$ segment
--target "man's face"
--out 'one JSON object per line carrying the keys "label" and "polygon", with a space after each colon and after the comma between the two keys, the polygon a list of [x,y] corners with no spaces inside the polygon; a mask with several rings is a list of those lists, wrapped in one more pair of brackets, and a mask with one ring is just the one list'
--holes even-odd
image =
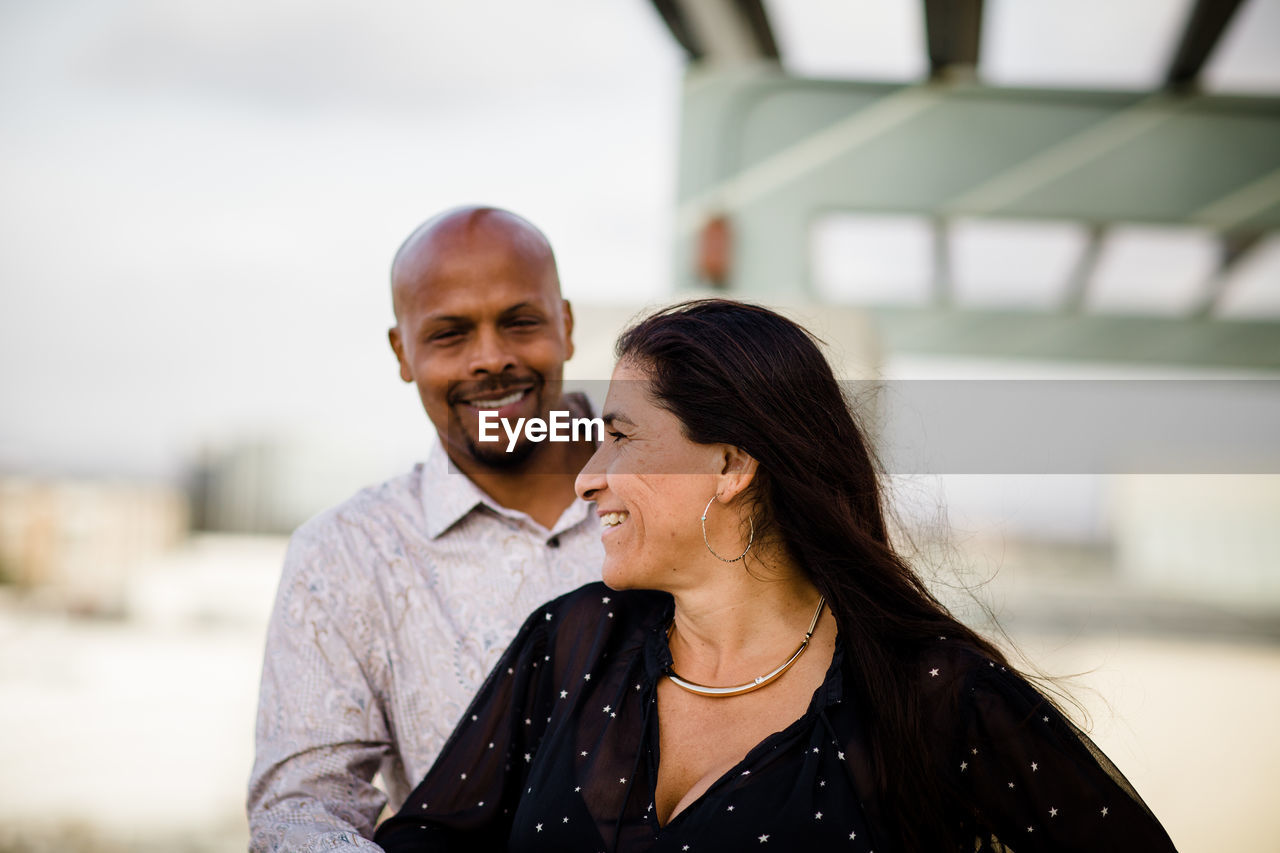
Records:
{"label": "man's face", "polygon": [[559,403],[562,392],[563,362],[572,355],[572,320],[567,301],[561,300],[551,257],[507,239],[500,230],[492,229],[436,237],[428,251],[418,252],[397,265],[394,277],[398,322],[389,334],[399,362],[401,378],[416,383],[424,408],[455,464],[477,463],[489,469],[516,468],[541,446],[524,439],[509,453],[504,433],[502,441],[479,443],[479,411],[495,410],[500,418],[547,418],[551,407]]}

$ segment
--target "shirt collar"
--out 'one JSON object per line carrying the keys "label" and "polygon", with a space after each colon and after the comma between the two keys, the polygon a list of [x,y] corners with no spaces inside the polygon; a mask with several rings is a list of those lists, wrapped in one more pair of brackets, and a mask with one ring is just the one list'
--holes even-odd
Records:
{"label": "shirt collar", "polygon": [[[525,513],[501,506],[452,464],[441,442],[437,439],[422,467],[421,498],[426,520],[426,533],[432,539],[438,538],[473,511],[489,511],[535,531],[544,532],[544,528]],[[591,504],[575,497],[546,536],[550,538],[586,522],[590,516]]]}
{"label": "shirt collar", "polygon": [[426,520],[426,533],[434,540],[481,504],[492,503],[492,499],[483,492],[464,474],[452,465],[441,442],[437,439],[423,464],[421,486],[421,498]]}

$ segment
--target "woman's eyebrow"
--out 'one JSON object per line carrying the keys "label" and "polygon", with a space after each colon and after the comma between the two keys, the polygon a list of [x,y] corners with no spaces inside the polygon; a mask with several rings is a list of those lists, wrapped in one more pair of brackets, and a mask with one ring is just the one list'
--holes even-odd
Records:
{"label": "woman's eyebrow", "polygon": [[621,423],[631,427],[635,426],[634,422],[630,421],[625,415],[619,412],[612,412],[603,414],[602,419],[607,427],[611,427],[616,423]]}

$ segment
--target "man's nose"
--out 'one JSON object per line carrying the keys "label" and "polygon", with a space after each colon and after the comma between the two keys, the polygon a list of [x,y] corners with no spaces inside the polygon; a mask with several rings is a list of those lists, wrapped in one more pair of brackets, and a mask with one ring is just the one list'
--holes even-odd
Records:
{"label": "man's nose", "polygon": [[477,334],[472,347],[469,370],[473,374],[485,373],[498,374],[516,367],[516,359],[504,336],[495,329],[484,329]]}

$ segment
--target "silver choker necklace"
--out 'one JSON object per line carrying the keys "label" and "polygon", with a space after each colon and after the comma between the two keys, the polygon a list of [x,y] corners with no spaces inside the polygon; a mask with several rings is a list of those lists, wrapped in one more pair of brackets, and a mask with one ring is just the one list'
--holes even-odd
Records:
{"label": "silver choker necklace", "polygon": [[[666,669],[665,675],[673,683],[684,690],[698,695],[710,697],[727,697],[745,694],[759,689],[776,680],[791,667],[805,652],[822,613],[825,603],[825,597],[820,597],[819,603],[803,640],[793,654],[777,668],[764,675],[756,677],[753,681],[738,686],[718,687],[703,685],[683,679],[669,665]],[[674,627],[674,619],[667,632],[668,642]]]}

